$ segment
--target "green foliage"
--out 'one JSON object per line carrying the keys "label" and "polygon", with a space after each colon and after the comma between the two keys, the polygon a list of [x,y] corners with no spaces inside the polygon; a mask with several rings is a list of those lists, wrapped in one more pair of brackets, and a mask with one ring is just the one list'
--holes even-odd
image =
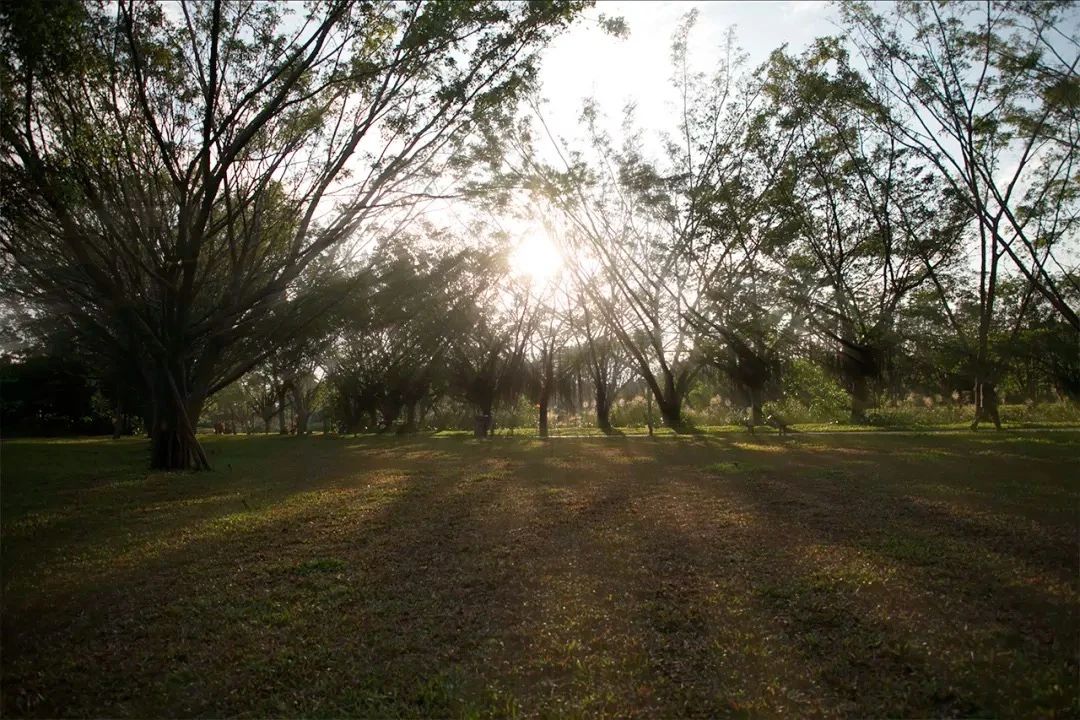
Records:
{"label": "green foliage", "polygon": [[538,3],[440,1],[421,3],[188,3],[174,13],[155,3],[17,3],[0,13],[3,35],[0,179],[6,189],[0,241],[7,263],[1,289],[43,314],[63,314],[100,356],[130,359],[155,410],[155,466],[178,469],[204,463],[190,428],[206,401],[303,333],[349,290],[328,279],[342,263],[333,251],[362,234],[391,235],[399,210],[426,193],[451,156],[471,142],[474,123],[502,123],[535,83],[538,51],[585,8],[578,0]]}
{"label": "green foliage", "polygon": [[[871,425],[896,428],[940,428],[944,427],[965,428],[969,426],[974,416],[973,406],[949,402],[933,403],[927,397],[922,403],[907,403],[891,407],[879,408],[867,413],[867,419]],[[1035,427],[1060,424],[1072,425],[1080,422],[1080,404],[1067,401],[1054,403],[1002,404],[999,409],[1002,422],[1011,427],[1031,426]]]}
{"label": "green foliage", "polygon": [[496,425],[505,428],[535,428],[538,424],[538,406],[525,395],[520,395],[512,405],[505,406],[499,409],[496,414]]}
{"label": "green foliage", "polygon": [[850,416],[850,399],[848,393],[818,364],[802,359],[795,359],[785,369],[783,375],[784,398],[780,400],[768,403],[766,407],[774,409],[790,423],[807,422],[844,422]]}
{"label": "green foliage", "polygon": [[620,16],[609,16],[601,12],[597,18],[598,25],[608,34],[618,38],[624,39],[629,37],[630,31],[625,19]]}
{"label": "green foliage", "polygon": [[92,370],[76,359],[57,356],[37,356],[20,359],[0,355],[0,423],[4,436],[31,435],[98,434],[111,430],[111,420],[98,401],[97,385],[89,376]]}
{"label": "green foliage", "polygon": [[736,426],[743,423],[747,411],[745,407],[723,395],[717,394],[710,397],[707,402],[688,407],[684,413],[686,420],[695,427]]}
{"label": "green foliage", "polygon": [[[646,427],[649,416],[648,404],[645,397],[639,395],[629,398],[620,398],[611,407],[610,419],[614,427]],[[654,425],[660,425],[660,419],[654,403],[652,421]]]}

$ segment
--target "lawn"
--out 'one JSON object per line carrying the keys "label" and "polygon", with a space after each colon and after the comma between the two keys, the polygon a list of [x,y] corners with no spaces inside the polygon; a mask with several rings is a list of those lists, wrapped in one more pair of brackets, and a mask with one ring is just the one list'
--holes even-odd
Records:
{"label": "lawn", "polygon": [[213,473],[147,475],[141,440],[6,441],[2,446],[3,708],[4,716],[615,716],[1076,717],[1078,705],[1080,432],[976,434],[635,437],[556,439],[229,437],[207,439]]}

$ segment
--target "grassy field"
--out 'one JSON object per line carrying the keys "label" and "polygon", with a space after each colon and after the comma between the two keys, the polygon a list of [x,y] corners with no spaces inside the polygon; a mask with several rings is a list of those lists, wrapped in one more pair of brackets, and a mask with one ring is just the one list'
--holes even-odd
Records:
{"label": "grassy field", "polygon": [[[850,433],[891,433],[970,432],[970,420],[962,422],[941,423],[877,425],[829,423],[800,423],[791,425],[792,432],[821,434]],[[1033,422],[1003,421],[1002,430],[1080,430],[1080,423],[1071,420]],[[553,426],[549,430],[549,437],[605,437],[606,433],[596,427],[567,425]],[[681,434],[708,436],[725,436],[748,432],[742,425],[704,425],[690,427]],[[499,426],[495,431],[496,437],[538,438],[539,434],[536,427],[518,427],[508,428]],[[648,426],[616,427],[612,435],[627,437],[649,437]],[[473,430],[443,430],[433,433],[439,437],[474,437]],[[763,425],[755,428],[755,435],[766,435],[779,434],[775,428]],[[678,434],[669,427],[659,426],[654,429],[655,436],[673,436]],[[994,431],[993,425],[985,423],[981,427],[984,432]]]}
{"label": "grassy field", "polygon": [[722,436],[477,441],[458,437],[382,438],[207,438],[214,473],[147,475],[142,440],[6,441],[2,450],[2,711],[4,716],[616,716],[1077,717],[1078,705],[1080,431],[1017,434]]}

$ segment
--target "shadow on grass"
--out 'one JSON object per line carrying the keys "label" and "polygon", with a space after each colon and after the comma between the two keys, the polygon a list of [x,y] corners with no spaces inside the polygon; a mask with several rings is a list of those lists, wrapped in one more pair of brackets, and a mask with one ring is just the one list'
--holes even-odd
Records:
{"label": "shadow on grass", "polygon": [[[1060,543],[1069,526],[1001,524],[995,503],[966,514],[912,496],[911,477],[942,471],[939,483],[951,486],[951,455],[884,463],[899,443],[754,441],[684,437],[611,443],[600,438],[559,444],[526,439],[486,441],[367,438],[295,438],[211,442],[219,471],[203,475],[152,476],[146,483],[112,485],[106,478],[49,491],[69,516],[8,542],[5,509],[5,572],[3,685],[5,714],[442,716],[575,715],[1019,715],[1066,708],[1077,687],[1067,641],[1075,639],[1075,583],[1056,596],[1043,585],[1072,571]],[[1009,584],[1028,572],[1036,585]],[[750,462],[754,473],[728,472]]]}
{"label": "shadow on grass", "polygon": [[[827,683],[850,700],[875,701],[883,713],[907,715],[978,714],[1020,716],[1065,707],[1077,696],[1076,663],[1072,648],[1077,634],[1077,564],[1066,529],[1041,526],[1040,533],[948,512],[913,500],[910,496],[877,493],[869,497],[851,488],[852,478],[819,478],[808,482],[789,476],[738,484],[739,492],[778,535],[787,535],[790,551],[803,556],[811,569],[805,573],[785,572],[786,579],[763,594],[775,606],[786,608],[809,660],[830,666]],[[872,681],[877,672],[899,681],[885,685]],[[881,648],[890,648],[883,666]]]}

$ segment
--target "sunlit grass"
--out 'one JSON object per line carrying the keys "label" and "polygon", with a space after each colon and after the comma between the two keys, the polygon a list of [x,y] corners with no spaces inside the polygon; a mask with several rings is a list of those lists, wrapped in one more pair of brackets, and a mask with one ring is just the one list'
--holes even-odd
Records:
{"label": "sunlit grass", "polygon": [[17,441],[2,446],[3,708],[6,715],[79,715],[588,716],[780,715],[793,716],[1047,716],[1075,710],[1078,577],[1075,549],[1079,432],[1039,434],[865,434],[753,436],[743,433],[543,441],[534,437],[207,437],[212,473],[147,474],[142,440]]}

